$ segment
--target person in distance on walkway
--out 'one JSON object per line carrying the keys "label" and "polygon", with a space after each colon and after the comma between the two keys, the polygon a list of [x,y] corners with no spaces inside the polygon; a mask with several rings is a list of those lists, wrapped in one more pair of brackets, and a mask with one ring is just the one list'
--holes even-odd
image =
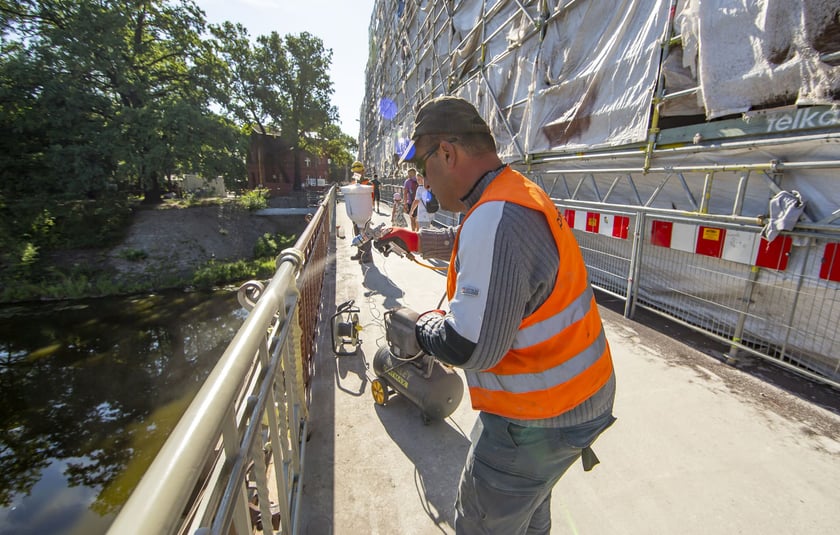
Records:
{"label": "person in distance on walkway", "polygon": [[403,186],[403,192],[404,212],[408,215],[411,229],[413,232],[418,230],[416,217],[411,215],[411,209],[418,187],[418,182],[416,177],[417,171],[413,168],[409,168],[407,172],[407,176]]}
{"label": "person in distance on walkway", "polygon": [[421,175],[417,175],[418,188],[416,192],[414,201],[410,209],[410,216],[412,213],[417,223],[418,229],[431,228],[433,216],[427,211],[427,203],[431,198],[431,193],[428,185],[425,185],[425,180]]}
{"label": "person in distance on walkway", "polygon": [[392,226],[397,227],[406,227],[407,224],[404,213],[404,206],[402,200],[402,196],[400,192],[395,192],[393,195],[391,222]]}
{"label": "person in distance on walkway", "polygon": [[[352,260],[356,260],[363,264],[364,263],[373,263],[372,246],[372,242],[368,241],[359,246],[357,252],[349,258]],[[351,170],[357,178],[357,183],[361,185],[370,185],[370,180],[364,176],[365,168],[361,162],[357,161],[351,165]],[[358,227],[354,221],[353,225],[354,235],[359,235],[363,229]],[[373,191],[371,194],[373,199]]]}
{"label": "person in distance on walkway", "polygon": [[441,229],[391,229],[374,243],[384,253],[390,241],[428,258],[449,258],[447,282],[449,311],[434,310],[423,313],[416,322],[415,333],[420,346],[443,363],[464,368],[472,404],[479,414],[457,493],[455,528],[457,534],[542,534],[551,531],[550,502],[552,489],[568,468],[581,457],[586,471],[599,462],[589,446],[613,421],[615,381],[611,354],[582,257],[572,232],[548,196],[537,185],[501,162],[489,127],[468,101],[448,96],[427,101],[417,113],[410,145],[402,156],[420,171],[444,210],[466,213],[460,227]]}
{"label": "person in distance on walkway", "polygon": [[379,179],[378,174],[374,173],[373,178],[370,183],[373,187],[373,195],[374,209],[378,214],[380,209],[381,193],[380,187],[382,182]]}

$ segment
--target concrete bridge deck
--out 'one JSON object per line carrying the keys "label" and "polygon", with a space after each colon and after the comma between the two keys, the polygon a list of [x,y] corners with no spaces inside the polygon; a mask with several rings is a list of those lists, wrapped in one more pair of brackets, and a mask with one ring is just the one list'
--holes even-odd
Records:
{"label": "concrete bridge deck", "polygon": [[[658,319],[643,323],[626,319],[611,309],[621,310],[621,304],[599,295],[605,326],[615,359],[618,387],[615,413],[619,420],[594,445],[602,463],[588,474],[575,464],[554,489],[552,505],[553,532],[557,534],[836,534],[840,527],[840,393],[761,364],[734,368],[715,358],[715,347],[699,338],[702,352],[690,336]],[[328,267],[325,287],[329,310],[352,298],[360,309],[363,342],[358,355],[337,357],[331,354],[329,332],[323,328],[313,389],[299,532],[310,534],[453,534],[455,492],[476,414],[470,407],[468,393],[452,417],[425,426],[416,407],[397,395],[384,407],[375,405],[370,390],[372,356],[384,342],[383,311],[400,304],[421,311],[436,308],[444,292],[445,276],[393,255],[387,258],[374,251],[374,264],[363,267],[350,260],[352,229],[342,203],[337,204],[337,219],[345,237],[336,241],[335,262]],[[383,213],[374,215],[374,223],[390,219]]]}

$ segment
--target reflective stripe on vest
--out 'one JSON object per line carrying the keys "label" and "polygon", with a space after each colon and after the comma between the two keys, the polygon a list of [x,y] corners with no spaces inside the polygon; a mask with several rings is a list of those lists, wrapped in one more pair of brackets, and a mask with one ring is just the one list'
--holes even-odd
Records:
{"label": "reflective stripe on vest", "polygon": [[561,331],[584,318],[589,311],[591,302],[594,296],[591,288],[587,287],[583,293],[564,309],[558,313],[528,327],[520,328],[513,343],[513,349],[518,349],[542,343]]}
{"label": "reflective stripe on vest", "polygon": [[513,393],[526,393],[537,389],[535,385],[541,385],[543,389],[568,382],[579,375],[595,363],[603,355],[606,348],[606,336],[598,336],[593,343],[581,353],[557,366],[538,373],[523,373],[512,375],[499,375],[494,373],[484,372],[473,373],[468,382],[470,387],[474,386],[490,390],[501,390]]}
{"label": "reflective stripe on vest", "polygon": [[[522,321],[511,348],[493,368],[478,372],[465,370],[469,387],[472,404],[475,409],[522,420],[551,418],[568,411],[587,399],[606,383],[613,371],[609,347],[577,243],[553,203],[541,188],[508,167],[489,184],[476,205],[466,214],[463,225],[478,205],[491,201],[511,202],[542,212],[548,221],[560,258],[561,267],[551,294],[541,306]],[[447,295],[452,299],[457,288],[458,229],[450,263],[447,282]]]}

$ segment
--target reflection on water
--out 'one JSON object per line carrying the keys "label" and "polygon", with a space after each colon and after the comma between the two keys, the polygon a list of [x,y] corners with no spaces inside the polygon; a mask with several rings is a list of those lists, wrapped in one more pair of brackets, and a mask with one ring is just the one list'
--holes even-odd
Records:
{"label": "reflection on water", "polygon": [[104,533],[245,318],[233,292],[212,293],[184,293],[0,308],[0,534],[91,534]]}

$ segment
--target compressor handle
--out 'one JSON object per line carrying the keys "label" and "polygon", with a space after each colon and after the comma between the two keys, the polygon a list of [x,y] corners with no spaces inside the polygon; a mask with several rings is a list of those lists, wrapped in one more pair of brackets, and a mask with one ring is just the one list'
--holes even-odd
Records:
{"label": "compressor handle", "polygon": [[351,299],[337,306],[336,311],[336,315],[343,313],[343,312],[352,311],[355,300]]}

